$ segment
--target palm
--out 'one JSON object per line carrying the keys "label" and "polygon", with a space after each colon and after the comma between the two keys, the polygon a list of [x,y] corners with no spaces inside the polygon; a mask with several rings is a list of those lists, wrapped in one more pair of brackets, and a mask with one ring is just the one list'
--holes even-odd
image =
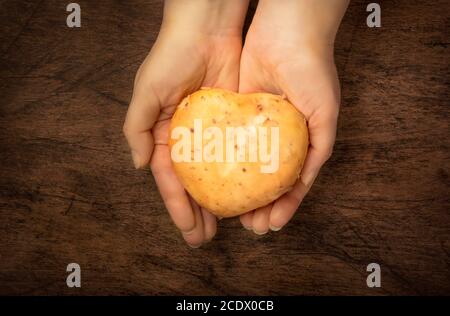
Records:
{"label": "palm", "polygon": [[[163,60],[167,60],[167,67],[161,75],[161,77],[154,81],[151,88],[156,92],[160,104],[161,110],[157,122],[153,128],[155,142],[167,144],[168,138],[168,127],[172,116],[182,98],[202,87],[218,87],[231,90],[237,90],[238,86],[239,58],[241,49],[240,38],[234,38],[222,39],[213,37],[211,38],[203,38],[196,43],[190,42],[185,44],[180,42],[178,47],[173,47],[173,45],[166,51],[162,49],[154,54],[165,53],[165,56],[152,56],[153,51],[150,55],[152,61],[159,63]],[[177,55],[181,52],[185,54],[182,59]]]}

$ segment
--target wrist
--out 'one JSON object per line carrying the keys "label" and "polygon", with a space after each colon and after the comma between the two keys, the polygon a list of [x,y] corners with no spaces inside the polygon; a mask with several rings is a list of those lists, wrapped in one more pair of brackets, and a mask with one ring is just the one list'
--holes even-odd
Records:
{"label": "wrist", "polygon": [[252,28],[256,29],[262,33],[271,33],[270,37],[296,44],[302,46],[310,47],[315,50],[319,50],[324,51],[333,50],[334,41],[338,27],[347,7],[349,0],[280,0],[276,1],[268,0],[260,0],[252,24]]}
{"label": "wrist", "polygon": [[248,0],[165,0],[164,15],[161,31],[165,31],[181,33],[195,33],[205,35],[232,36],[241,36],[243,24],[245,19],[245,15],[248,7]]}

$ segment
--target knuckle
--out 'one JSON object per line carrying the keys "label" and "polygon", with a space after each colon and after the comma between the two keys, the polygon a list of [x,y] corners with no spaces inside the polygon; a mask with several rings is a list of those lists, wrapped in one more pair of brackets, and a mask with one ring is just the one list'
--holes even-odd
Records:
{"label": "knuckle", "polygon": [[129,125],[126,123],[124,123],[122,127],[122,131],[126,138],[129,138],[131,133]]}
{"label": "knuckle", "polygon": [[333,147],[330,147],[326,150],[325,155],[325,161],[328,161],[331,157],[333,153]]}

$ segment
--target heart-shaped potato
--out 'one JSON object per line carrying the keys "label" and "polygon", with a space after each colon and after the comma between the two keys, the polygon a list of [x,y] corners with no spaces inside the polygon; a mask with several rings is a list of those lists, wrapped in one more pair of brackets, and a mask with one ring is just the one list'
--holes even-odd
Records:
{"label": "heart-shaped potato", "polygon": [[266,93],[240,94],[221,89],[204,88],[183,99],[173,116],[171,121],[169,143],[174,170],[185,188],[198,204],[219,217],[230,217],[239,215],[270,203],[291,189],[298,178],[306,156],[308,147],[308,130],[305,118],[294,106],[280,96]]}

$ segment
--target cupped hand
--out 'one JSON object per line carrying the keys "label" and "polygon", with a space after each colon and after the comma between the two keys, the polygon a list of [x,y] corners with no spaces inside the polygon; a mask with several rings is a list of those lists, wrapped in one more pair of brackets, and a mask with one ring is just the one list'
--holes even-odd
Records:
{"label": "cupped hand", "polygon": [[[311,187],[321,168],[331,155],[335,139],[340,100],[340,91],[338,78],[333,58],[333,40],[322,37],[309,37],[302,33],[302,21],[301,17],[295,17],[295,21],[289,21],[290,14],[289,9],[281,5],[267,13],[264,7],[259,7],[246,38],[241,59],[239,92],[243,93],[258,92],[268,92],[283,95],[299,110],[304,114],[308,122],[310,145],[306,159],[299,179],[291,190],[272,203],[266,206],[242,215],[240,219],[244,227],[252,230],[258,234],[263,234],[271,230],[277,231],[287,224],[294,214],[305,196]],[[281,7],[287,12],[281,12],[284,19],[272,15]],[[309,28],[313,27],[312,23],[308,23]]]}
{"label": "cupped hand", "polygon": [[[193,201],[177,178],[172,167],[168,144],[170,120],[177,106],[184,96],[197,90],[203,86],[224,88],[237,91],[238,85],[239,59],[242,45],[240,24],[230,26],[225,22],[220,25],[209,26],[201,23],[200,8],[195,8],[191,15],[187,12],[193,3],[184,1],[172,2],[168,1],[166,4],[164,21],[157,40],[136,74],[132,98],[123,128],[132,153],[132,157],[136,168],[141,168],[149,164],[163,200],[172,219],[189,245],[196,247],[213,238],[216,232],[216,217]],[[214,18],[214,12],[218,13],[222,8],[208,10],[210,16],[204,18]],[[184,21],[186,16],[195,17],[193,21]],[[202,5],[201,1],[194,5]]]}

